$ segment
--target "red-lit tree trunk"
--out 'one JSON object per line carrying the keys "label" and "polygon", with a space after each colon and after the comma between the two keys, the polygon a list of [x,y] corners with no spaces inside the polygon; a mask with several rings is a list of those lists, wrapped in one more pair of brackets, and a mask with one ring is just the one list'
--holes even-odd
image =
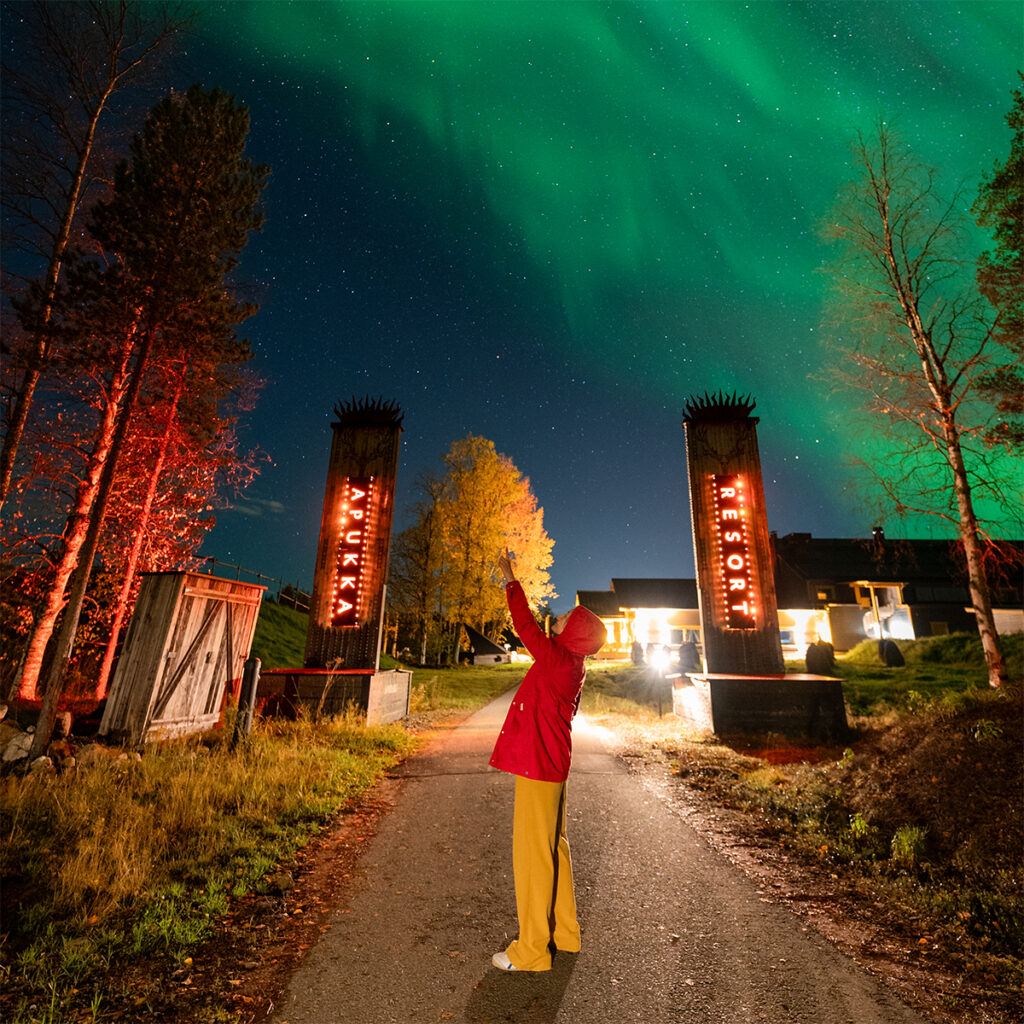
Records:
{"label": "red-lit tree trunk", "polygon": [[99,701],[107,696],[110,676],[121,630],[143,547],[147,528],[158,491],[171,439],[177,420],[177,412],[184,385],[186,368],[182,368],[167,414],[166,422],[152,467],[143,501],[134,525],[133,538],[124,569],[122,584],[115,603],[110,629],[110,633],[96,682],[95,695]]}
{"label": "red-lit tree trunk", "polygon": [[121,405],[113,438],[102,470],[85,537],[73,575],[68,601],[58,631],[55,651],[47,678],[45,691],[29,755],[30,759],[43,755],[49,743],[78,627],[79,620],[113,485],[114,477],[140,391],[156,332],[151,325],[144,330],[125,397]]}
{"label": "red-lit tree trunk", "polygon": [[95,504],[104,470],[109,461],[116,431],[116,425],[126,386],[131,348],[130,344],[125,347],[120,361],[109,382],[101,419],[97,426],[85,476],[76,492],[75,504],[69,516],[62,538],[62,549],[55,574],[44,604],[35,621],[15,692],[20,699],[33,700],[37,697],[39,677],[47,647],[66,602],[65,594],[68,583],[76,569],[89,529],[90,517]]}
{"label": "red-lit tree trunk", "polygon": [[235,301],[226,280],[249,236],[263,222],[257,203],[267,171],[243,157],[249,122],[247,112],[221,91],[192,86],[185,95],[171,94],[155,106],[131,146],[132,159],[118,168],[110,201],[96,205],[89,230],[104,252],[117,256],[117,261],[82,269],[80,298],[68,304],[68,319],[96,335],[110,316],[131,308],[142,332],[134,354],[134,364],[71,583],[68,600],[59,629],[29,758],[42,754],[49,743],[114,482],[153,347],[158,337],[166,358],[179,346],[197,347],[211,364],[244,362],[248,346],[237,342],[233,328],[253,312],[253,307]]}

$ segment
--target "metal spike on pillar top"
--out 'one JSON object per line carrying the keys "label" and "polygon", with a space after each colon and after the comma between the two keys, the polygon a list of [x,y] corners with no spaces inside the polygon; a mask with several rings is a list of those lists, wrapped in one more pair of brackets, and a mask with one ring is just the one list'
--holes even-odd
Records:
{"label": "metal spike on pillar top", "polygon": [[684,405],[683,418],[693,537],[706,671],[717,674],[769,675],[784,673],[774,580],[773,561],[765,507],[753,399],[720,392],[716,395],[691,396]]}
{"label": "metal spike on pillar top", "polygon": [[305,654],[306,668],[377,669],[398,461],[403,415],[397,404],[367,397],[337,403],[324,501]]}

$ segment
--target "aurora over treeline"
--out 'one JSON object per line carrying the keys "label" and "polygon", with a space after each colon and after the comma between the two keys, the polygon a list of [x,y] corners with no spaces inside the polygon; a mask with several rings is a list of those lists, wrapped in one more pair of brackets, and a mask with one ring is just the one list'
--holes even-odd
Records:
{"label": "aurora over treeline", "polygon": [[610,577],[692,575],[679,413],[687,394],[725,389],[755,396],[771,529],[828,536],[866,536],[872,524],[866,504],[846,486],[845,458],[870,453],[870,439],[850,428],[850,400],[821,380],[825,245],[817,231],[839,187],[852,176],[848,144],[881,119],[895,128],[920,160],[938,167],[945,188],[965,182],[968,208],[981,178],[1009,149],[1006,113],[1022,55],[1019,3],[726,3],[232,3],[198,5],[199,24],[175,75],[226,88],[251,109],[251,152],[272,167],[265,232],[251,243],[242,267],[263,310],[247,326],[266,385],[250,433],[273,459],[248,497],[222,519],[203,551],[289,579],[311,575],[331,409],[338,399],[367,392],[398,401],[406,413],[398,500],[412,500],[415,477],[467,432],[490,438],[530,478],[555,545],[553,579],[565,605],[579,588],[607,586]]}

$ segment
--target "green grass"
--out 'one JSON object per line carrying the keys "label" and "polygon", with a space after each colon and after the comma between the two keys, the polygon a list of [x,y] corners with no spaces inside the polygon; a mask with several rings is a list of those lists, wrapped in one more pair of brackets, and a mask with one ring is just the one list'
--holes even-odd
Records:
{"label": "green grass", "polygon": [[[443,669],[413,668],[411,713],[474,711],[510,688],[518,686],[530,666],[527,662],[506,665],[486,666],[470,666]],[[657,714],[657,696],[662,695],[662,707],[666,713],[671,710],[671,686],[664,678],[627,663],[593,663],[589,668],[581,700],[581,711],[600,714],[617,708],[628,714],[645,715],[648,704]]]}
{"label": "green grass", "polygon": [[[843,688],[851,718],[883,716],[896,712],[920,712],[932,707],[955,708],[960,700],[988,690],[986,668],[978,638],[963,633],[899,643],[907,664],[899,668],[888,668],[879,661],[876,643],[868,641],[838,658],[836,674],[843,680]],[[622,662],[593,662],[589,667],[580,710],[591,715],[643,718],[658,715],[659,697],[662,715],[671,712],[671,683],[647,669]],[[413,669],[413,711],[472,710],[520,681],[528,666],[524,663],[503,666],[438,669]],[[1014,634],[1003,638],[1004,654],[1011,677],[1020,679],[1024,672],[1024,635]],[[803,661],[787,662],[787,671],[804,672]]]}
{"label": "green grass", "polygon": [[520,682],[528,666],[521,664],[486,666],[467,666],[441,669],[427,668],[413,668],[410,710],[412,714],[459,712],[472,712]]}
{"label": "green grass", "polygon": [[262,721],[234,753],[228,747],[229,728],[210,736],[151,747],[141,759],[106,759],[75,774],[8,776],[0,782],[0,819],[4,840],[0,853],[5,903],[5,929],[0,970],[15,1018],[24,1021],[65,1019],[78,992],[91,991],[90,980],[118,962],[146,957],[180,964],[205,944],[228,913],[233,899],[269,891],[272,873],[285,863],[348,802],[363,792],[416,744],[414,739],[398,725],[369,727],[350,715],[319,723]]}
{"label": "green grass", "polygon": [[[956,633],[912,641],[897,641],[907,664],[897,668],[888,668],[879,661],[876,642],[865,641],[849,652],[837,657],[836,675],[843,680],[843,691],[852,716],[880,715],[893,711],[919,711],[936,703],[954,701],[958,696],[988,690],[988,677],[980,641],[976,635]],[[1024,677],[1024,634],[1016,633],[1001,638],[1003,652],[1010,678],[1019,681]],[[802,671],[803,663],[791,662],[786,665],[789,671]]]}
{"label": "green grass", "polygon": [[261,669],[298,667],[303,665],[306,634],[309,614],[279,605],[269,600],[264,600],[259,613],[251,652],[253,657],[261,658]]}

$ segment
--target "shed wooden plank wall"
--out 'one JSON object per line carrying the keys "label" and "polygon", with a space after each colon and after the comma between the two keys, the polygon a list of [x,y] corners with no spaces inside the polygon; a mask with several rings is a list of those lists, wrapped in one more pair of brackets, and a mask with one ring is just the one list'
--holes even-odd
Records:
{"label": "shed wooden plank wall", "polygon": [[100,729],[101,735],[115,735],[133,743],[160,735],[172,735],[208,728],[217,722],[226,687],[237,688],[251,645],[264,587],[193,573],[156,573],[145,574]]}

